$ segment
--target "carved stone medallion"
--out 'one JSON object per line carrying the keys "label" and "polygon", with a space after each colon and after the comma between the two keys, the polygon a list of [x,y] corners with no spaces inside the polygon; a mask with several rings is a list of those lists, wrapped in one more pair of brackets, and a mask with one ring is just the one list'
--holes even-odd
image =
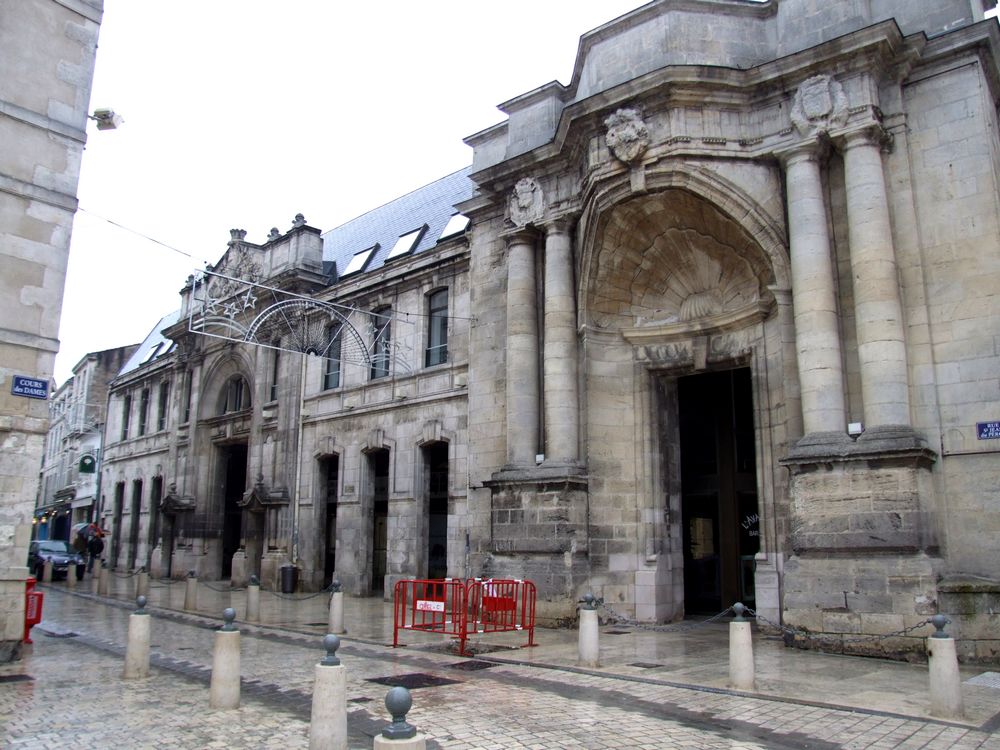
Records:
{"label": "carved stone medallion", "polygon": [[616,158],[629,165],[636,163],[649,146],[649,135],[647,127],[643,121],[638,110],[631,108],[623,108],[618,110],[604,121],[608,130],[606,136],[606,143]]}
{"label": "carved stone medallion", "polygon": [[510,217],[515,226],[522,227],[541,220],[544,214],[544,197],[540,186],[532,177],[525,177],[518,181],[510,198]]}
{"label": "carved stone medallion", "polygon": [[832,128],[845,125],[848,115],[848,104],[846,95],[840,83],[835,79],[826,75],[818,75],[805,80],[796,91],[790,115],[793,123],[800,134],[804,136],[827,132]]}

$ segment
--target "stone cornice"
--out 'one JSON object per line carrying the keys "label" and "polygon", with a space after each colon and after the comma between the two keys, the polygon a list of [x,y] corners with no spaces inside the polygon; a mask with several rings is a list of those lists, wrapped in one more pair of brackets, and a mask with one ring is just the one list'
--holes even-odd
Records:
{"label": "stone cornice", "polygon": [[621,334],[632,346],[638,346],[673,342],[688,339],[695,336],[703,336],[741,329],[765,319],[773,307],[773,299],[757,301],[738,310],[729,311],[691,321],[622,329]]}
{"label": "stone cornice", "polygon": [[[789,98],[803,80],[820,73],[841,77],[877,72],[883,76],[893,71],[899,74],[909,69],[909,64],[900,67],[899,61],[919,55],[926,41],[922,33],[903,38],[895,21],[885,21],[791,55],[746,70],[705,66],[669,66],[645,74],[563,108],[551,140],[536,148],[503,160],[470,174],[470,179],[486,189],[495,191],[494,200],[502,194],[503,186],[512,185],[522,171],[533,171],[543,179],[547,161],[552,169],[558,169],[572,131],[579,129],[581,138],[589,138],[601,132],[601,117],[614,109],[651,96],[660,99],[657,109],[668,110],[693,104],[711,108],[714,104],[724,109],[747,109]],[[665,153],[710,155],[743,158],[759,158],[795,139],[790,120],[786,127],[774,133],[744,133],[736,137],[691,133],[674,133],[650,149],[643,161],[648,163],[662,157]],[[852,122],[869,114],[854,108],[852,112]]]}

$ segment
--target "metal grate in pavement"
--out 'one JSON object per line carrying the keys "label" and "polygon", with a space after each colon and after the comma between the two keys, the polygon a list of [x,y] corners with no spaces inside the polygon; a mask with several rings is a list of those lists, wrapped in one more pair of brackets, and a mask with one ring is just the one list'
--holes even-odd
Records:
{"label": "metal grate in pavement", "polygon": [[607,630],[602,632],[605,635],[614,635],[631,634],[632,631],[626,630]]}
{"label": "metal grate in pavement", "polygon": [[645,669],[661,668],[665,665],[657,663],[636,662],[628,665],[630,666]]}
{"label": "metal grate in pavement", "polygon": [[24,682],[33,681],[34,679],[32,676],[23,674],[14,674],[10,675],[0,675],[0,683]]}
{"label": "metal grate in pavement", "polygon": [[965,684],[981,686],[997,689],[1000,689],[1000,672],[985,672],[965,681]]}
{"label": "metal grate in pavement", "polygon": [[451,684],[456,684],[460,681],[432,675],[427,673],[409,673],[411,674],[398,675],[375,678],[368,678],[367,681],[393,687],[398,686],[404,687],[410,690],[427,687],[436,687]]}
{"label": "metal grate in pavement", "polygon": [[451,664],[449,667],[453,669],[467,671],[477,671],[491,668],[495,666],[495,664],[478,660],[469,660]]}

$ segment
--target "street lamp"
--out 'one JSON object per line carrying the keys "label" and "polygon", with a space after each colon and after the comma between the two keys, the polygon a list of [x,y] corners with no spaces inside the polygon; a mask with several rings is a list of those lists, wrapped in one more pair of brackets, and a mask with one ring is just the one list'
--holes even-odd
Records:
{"label": "street lamp", "polygon": [[96,121],[98,130],[114,130],[124,122],[122,117],[110,109],[95,109],[93,114],[88,116],[88,118]]}

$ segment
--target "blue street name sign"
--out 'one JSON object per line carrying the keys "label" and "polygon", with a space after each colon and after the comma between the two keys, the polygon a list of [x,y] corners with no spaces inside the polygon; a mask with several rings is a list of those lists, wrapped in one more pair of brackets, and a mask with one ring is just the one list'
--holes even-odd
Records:
{"label": "blue street name sign", "polygon": [[17,375],[14,375],[10,392],[14,395],[39,399],[47,399],[49,394],[48,381],[40,379]]}
{"label": "blue street name sign", "polygon": [[995,421],[989,422],[977,423],[977,437],[979,440],[1000,439],[1000,422]]}

